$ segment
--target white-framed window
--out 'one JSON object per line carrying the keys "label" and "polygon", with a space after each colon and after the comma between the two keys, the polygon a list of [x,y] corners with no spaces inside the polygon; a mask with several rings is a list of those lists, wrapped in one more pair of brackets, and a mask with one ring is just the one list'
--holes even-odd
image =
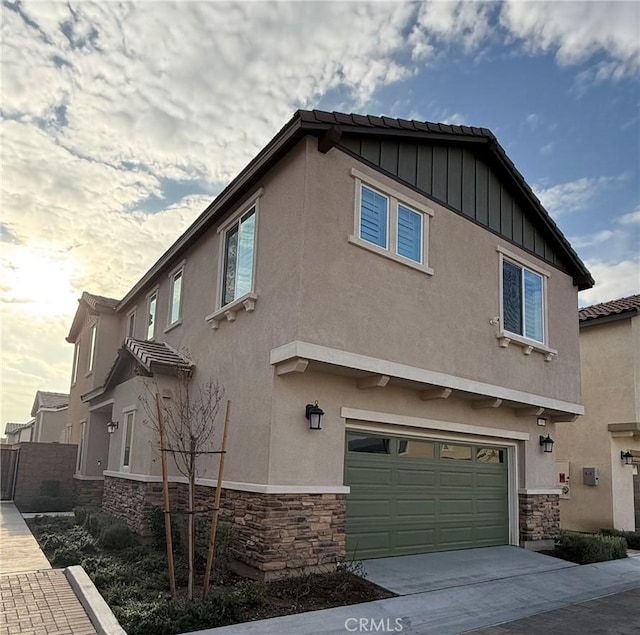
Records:
{"label": "white-framed window", "polygon": [[148,297],[147,302],[147,318],[146,339],[149,340],[153,339],[155,336],[156,323],[157,305],[158,294],[156,290]]}
{"label": "white-framed window", "polygon": [[129,337],[135,337],[136,309],[130,312],[127,316],[127,322],[126,335]]}
{"label": "white-framed window", "polygon": [[433,211],[429,208],[354,168],[351,173],[356,183],[356,201],[354,234],[350,237],[349,241],[359,246],[411,267],[432,275],[433,271],[428,264],[429,220],[433,215]]}
{"label": "white-framed window", "polygon": [[76,472],[79,473],[81,469],[83,453],[84,449],[85,433],[86,421],[80,421],[80,429],[78,446],[77,451],[76,468]]}
{"label": "white-framed window", "polygon": [[78,374],[79,352],[79,342],[75,342],[74,345],[72,372],[71,385],[74,385],[77,381]]}
{"label": "white-framed window", "polygon": [[185,268],[182,267],[170,274],[170,300],[168,312],[168,326],[172,326],[180,322],[182,315],[182,300],[184,269]]}
{"label": "white-framed window", "polygon": [[256,239],[257,205],[253,204],[224,229],[223,244],[224,248],[223,257],[221,293],[220,306],[225,306],[253,291]]}
{"label": "white-framed window", "polygon": [[121,469],[124,471],[129,471],[131,462],[131,455],[133,435],[135,420],[135,409],[123,411],[122,449],[121,447]]}
{"label": "white-framed window", "polygon": [[87,374],[93,372],[95,360],[96,350],[97,328],[97,323],[91,326],[90,333],[90,344],[88,358],[87,370]]}
{"label": "white-framed window", "polygon": [[506,336],[514,335],[543,344],[547,342],[546,323],[546,281],[548,274],[542,270],[522,260],[502,251],[500,259],[501,293],[501,320],[502,330]]}

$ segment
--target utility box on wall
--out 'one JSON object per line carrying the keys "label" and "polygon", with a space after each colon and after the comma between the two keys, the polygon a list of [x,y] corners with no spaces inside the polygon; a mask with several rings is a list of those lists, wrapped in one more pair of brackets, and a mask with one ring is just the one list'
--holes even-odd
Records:
{"label": "utility box on wall", "polygon": [[583,467],[583,484],[585,485],[594,486],[598,485],[599,477],[599,471],[597,467]]}
{"label": "utility box on wall", "polygon": [[557,477],[557,485],[561,492],[559,497],[562,499],[570,499],[570,478],[569,471],[570,469],[568,461],[556,461]]}

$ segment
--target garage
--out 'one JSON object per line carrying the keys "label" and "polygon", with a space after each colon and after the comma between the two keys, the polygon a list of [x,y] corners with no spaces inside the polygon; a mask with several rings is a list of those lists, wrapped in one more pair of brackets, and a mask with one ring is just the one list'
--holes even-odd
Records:
{"label": "garage", "polygon": [[346,438],[345,483],[351,490],[347,497],[346,519],[347,557],[358,559],[404,555],[437,551],[503,545],[509,543],[509,517],[507,448],[498,446],[413,438],[349,431]]}

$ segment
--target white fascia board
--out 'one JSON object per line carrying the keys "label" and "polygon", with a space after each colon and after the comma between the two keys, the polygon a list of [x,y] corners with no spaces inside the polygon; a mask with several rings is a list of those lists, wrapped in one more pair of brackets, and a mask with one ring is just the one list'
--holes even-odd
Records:
{"label": "white fascia board", "polygon": [[479,395],[487,396],[529,405],[580,415],[585,414],[583,405],[564,401],[478,381],[394,362],[337,349],[300,341],[293,341],[270,351],[270,364],[275,365],[296,357],[362,371],[372,374],[388,375],[392,377],[418,382],[432,386],[437,386]]}

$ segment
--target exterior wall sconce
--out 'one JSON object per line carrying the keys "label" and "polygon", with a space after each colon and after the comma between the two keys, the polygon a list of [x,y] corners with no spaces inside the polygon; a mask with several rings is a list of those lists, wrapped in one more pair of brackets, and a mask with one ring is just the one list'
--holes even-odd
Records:
{"label": "exterior wall sconce", "polygon": [[539,441],[541,447],[542,445],[544,453],[552,453],[553,451],[554,440],[548,435],[545,437],[540,434]]}
{"label": "exterior wall sconce", "polygon": [[620,454],[621,459],[624,465],[632,465],[633,461],[633,454],[629,451],[625,452],[621,451]]}
{"label": "exterior wall sconce", "polygon": [[314,430],[320,430],[322,426],[322,416],[324,415],[324,411],[318,406],[318,401],[316,400],[314,404],[307,404],[305,411],[305,416],[309,421],[309,429]]}
{"label": "exterior wall sconce", "polygon": [[113,434],[118,428],[118,422],[116,421],[109,421],[107,424],[107,431],[109,434]]}

